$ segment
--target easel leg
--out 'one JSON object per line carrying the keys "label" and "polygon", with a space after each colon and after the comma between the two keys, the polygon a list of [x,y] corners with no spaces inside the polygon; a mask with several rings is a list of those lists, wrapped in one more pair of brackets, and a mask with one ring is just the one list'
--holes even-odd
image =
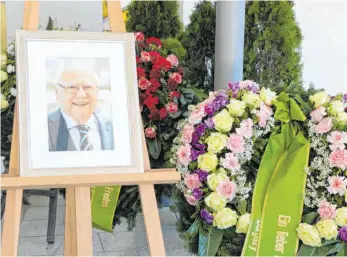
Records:
{"label": "easel leg", "polygon": [[155,194],[154,185],[152,184],[144,184],[139,186],[140,195],[142,206],[142,210],[145,224],[148,243],[149,248],[151,256],[166,256],[163,238],[160,221],[157,203]]}
{"label": "easel leg", "polygon": [[3,223],[4,225],[2,235],[2,241],[1,256],[17,256],[18,241],[19,235],[20,224],[21,212],[22,203],[23,189],[12,189],[7,191],[6,197],[7,199],[5,209],[4,220],[7,221]]}
{"label": "easel leg", "polygon": [[76,256],[77,254],[77,242],[76,221],[76,216],[75,195],[75,188],[73,187],[69,187],[71,188],[66,188],[66,201],[65,222],[65,226],[64,247],[64,256]]}
{"label": "easel leg", "polygon": [[93,256],[92,232],[90,198],[90,187],[72,187],[66,189],[66,208],[65,225],[64,256]]}

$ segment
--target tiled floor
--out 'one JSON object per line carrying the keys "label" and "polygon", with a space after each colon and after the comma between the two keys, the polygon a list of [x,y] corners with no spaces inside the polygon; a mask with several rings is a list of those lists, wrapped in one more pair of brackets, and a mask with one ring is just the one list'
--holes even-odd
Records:
{"label": "tiled floor", "polygon": [[[56,236],[54,244],[46,244],[46,234],[48,214],[48,197],[32,196],[30,198],[31,206],[23,206],[22,213],[22,217],[18,250],[18,255],[24,256],[59,256],[63,255],[64,243],[64,224],[65,202],[63,198],[59,195],[57,220],[56,225]],[[137,221],[137,226],[131,231],[127,231],[126,221],[116,227],[113,234],[104,232],[99,230],[93,229],[93,247],[94,255],[99,256],[148,256],[149,254],[146,236],[144,226],[143,216],[139,215]],[[179,237],[175,227],[176,216],[167,207],[160,209],[160,215],[166,252],[168,256],[186,256],[190,255],[183,247],[183,242]]]}

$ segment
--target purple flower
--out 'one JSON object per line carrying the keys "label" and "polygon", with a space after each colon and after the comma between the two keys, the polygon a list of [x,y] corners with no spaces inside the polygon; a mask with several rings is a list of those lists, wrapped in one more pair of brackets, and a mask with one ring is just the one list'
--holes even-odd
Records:
{"label": "purple flower", "polygon": [[218,102],[220,106],[221,107],[225,107],[227,105],[228,101],[228,96],[225,92],[221,91],[220,91],[214,101]]}
{"label": "purple flower", "polygon": [[248,86],[248,90],[251,91],[256,94],[259,92],[259,89],[256,84],[251,85],[253,86]]}
{"label": "purple flower", "polygon": [[191,150],[191,156],[190,156],[192,161],[196,161],[199,155],[201,155],[201,152],[200,151],[193,148]]}
{"label": "purple flower", "polygon": [[207,118],[204,122],[207,128],[211,129],[215,127],[213,126],[215,126],[213,121],[212,118]]}
{"label": "purple flower", "polygon": [[196,171],[194,172],[198,174],[199,181],[202,182],[206,181],[208,176],[208,172],[200,169],[196,169],[198,170],[194,170]]}
{"label": "purple flower", "polygon": [[195,132],[197,131],[193,132],[192,137],[192,144],[194,145],[198,143],[199,139],[199,137],[197,133]]}
{"label": "purple flower", "polygon": [[343,100],[345,102],[347,102],[347,92],[345,95],[344,93]]}
{"label": "purple flower", "polygon": [[219,100],[216,98],[214,99],[212,104],[215,111],[217,111],[221,108],[221,104]]}
{"label": "purple flower", "polygon": [[240,89],[239,82],[234,82],[236,83],[229,83],[228,85],[229,89],[230,89],[235,93],[237,93],[239,90]]}
{"label": "purple flower", "polygon": [[201,218],[205,220],[208,224],[211,224],[213,221],[213,215],[208,212],[208,211],[204,209],[202,210],[201,210],[200,214]]}
{"label": "purple flower", "polygon": [[196,127],[195,132],[199,138],[200,137],[204,134],[204,133],[206,129],[206,125],[203,123],[200,124]]}
{"label": "purple flower", "polygon": [[201,151],[205,151],[206,147],[205,145],[200,143],[196,143],[195,145],[194,143],[194,147]]}
{"label": "purple flower", "polygon": [[203,195],[203,191],[201,189],[195,188],[194,187],[192,194],[195,198],[196,200],[200,200],[201,199]]}
{"label": "purple flower", "polygon": [[343,227],[339,229],[339,236],[342,241],[347,242],[347,226],[346,226],[344,227]]}
{"label": "purple flower", "polygon": [[212,117],[214,115],[215,111],[214,107],[211,103],[210,105],[206,105],[205,107],[205,111],[208,116]]}

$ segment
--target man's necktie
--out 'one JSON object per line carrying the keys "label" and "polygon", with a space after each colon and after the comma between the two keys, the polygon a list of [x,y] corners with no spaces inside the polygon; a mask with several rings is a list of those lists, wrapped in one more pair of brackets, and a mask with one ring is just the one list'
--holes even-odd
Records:
{"label": "man's necktie", "polygon": [[80,150],[83,151],[88,151],[93,150],[93,146],[89,140],[88,135],[89,127],[86,125],[80,125],[78,127],[80,134]]}

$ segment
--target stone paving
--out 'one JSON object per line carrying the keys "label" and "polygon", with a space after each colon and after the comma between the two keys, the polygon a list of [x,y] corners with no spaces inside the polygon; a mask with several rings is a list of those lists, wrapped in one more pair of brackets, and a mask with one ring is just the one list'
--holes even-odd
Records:
{"label": "stone paving", "polygon": [[[31,206],[23,206],[18,251],[18,255],[23,256],[62,256],[64,247],[64,225],[65,203],[63,198],[59,195],[55,239],[55,244],[46,244],[46,234],[48,218],[48,198],[40,196],[30,196]],[[93,229],[93,250],[95,256],[148,256],[149,254],[143,218],[143,215],[138,215],[136,227],[132,231],[128,231],[125,219],[121,225],[117,225],[113,234]],[[170,211],[168,207],[164,207],[159,210],[167,256],[187,256],[191,255],[183,248],[183,242],[179,237],[175,227],[176,215]]]}

